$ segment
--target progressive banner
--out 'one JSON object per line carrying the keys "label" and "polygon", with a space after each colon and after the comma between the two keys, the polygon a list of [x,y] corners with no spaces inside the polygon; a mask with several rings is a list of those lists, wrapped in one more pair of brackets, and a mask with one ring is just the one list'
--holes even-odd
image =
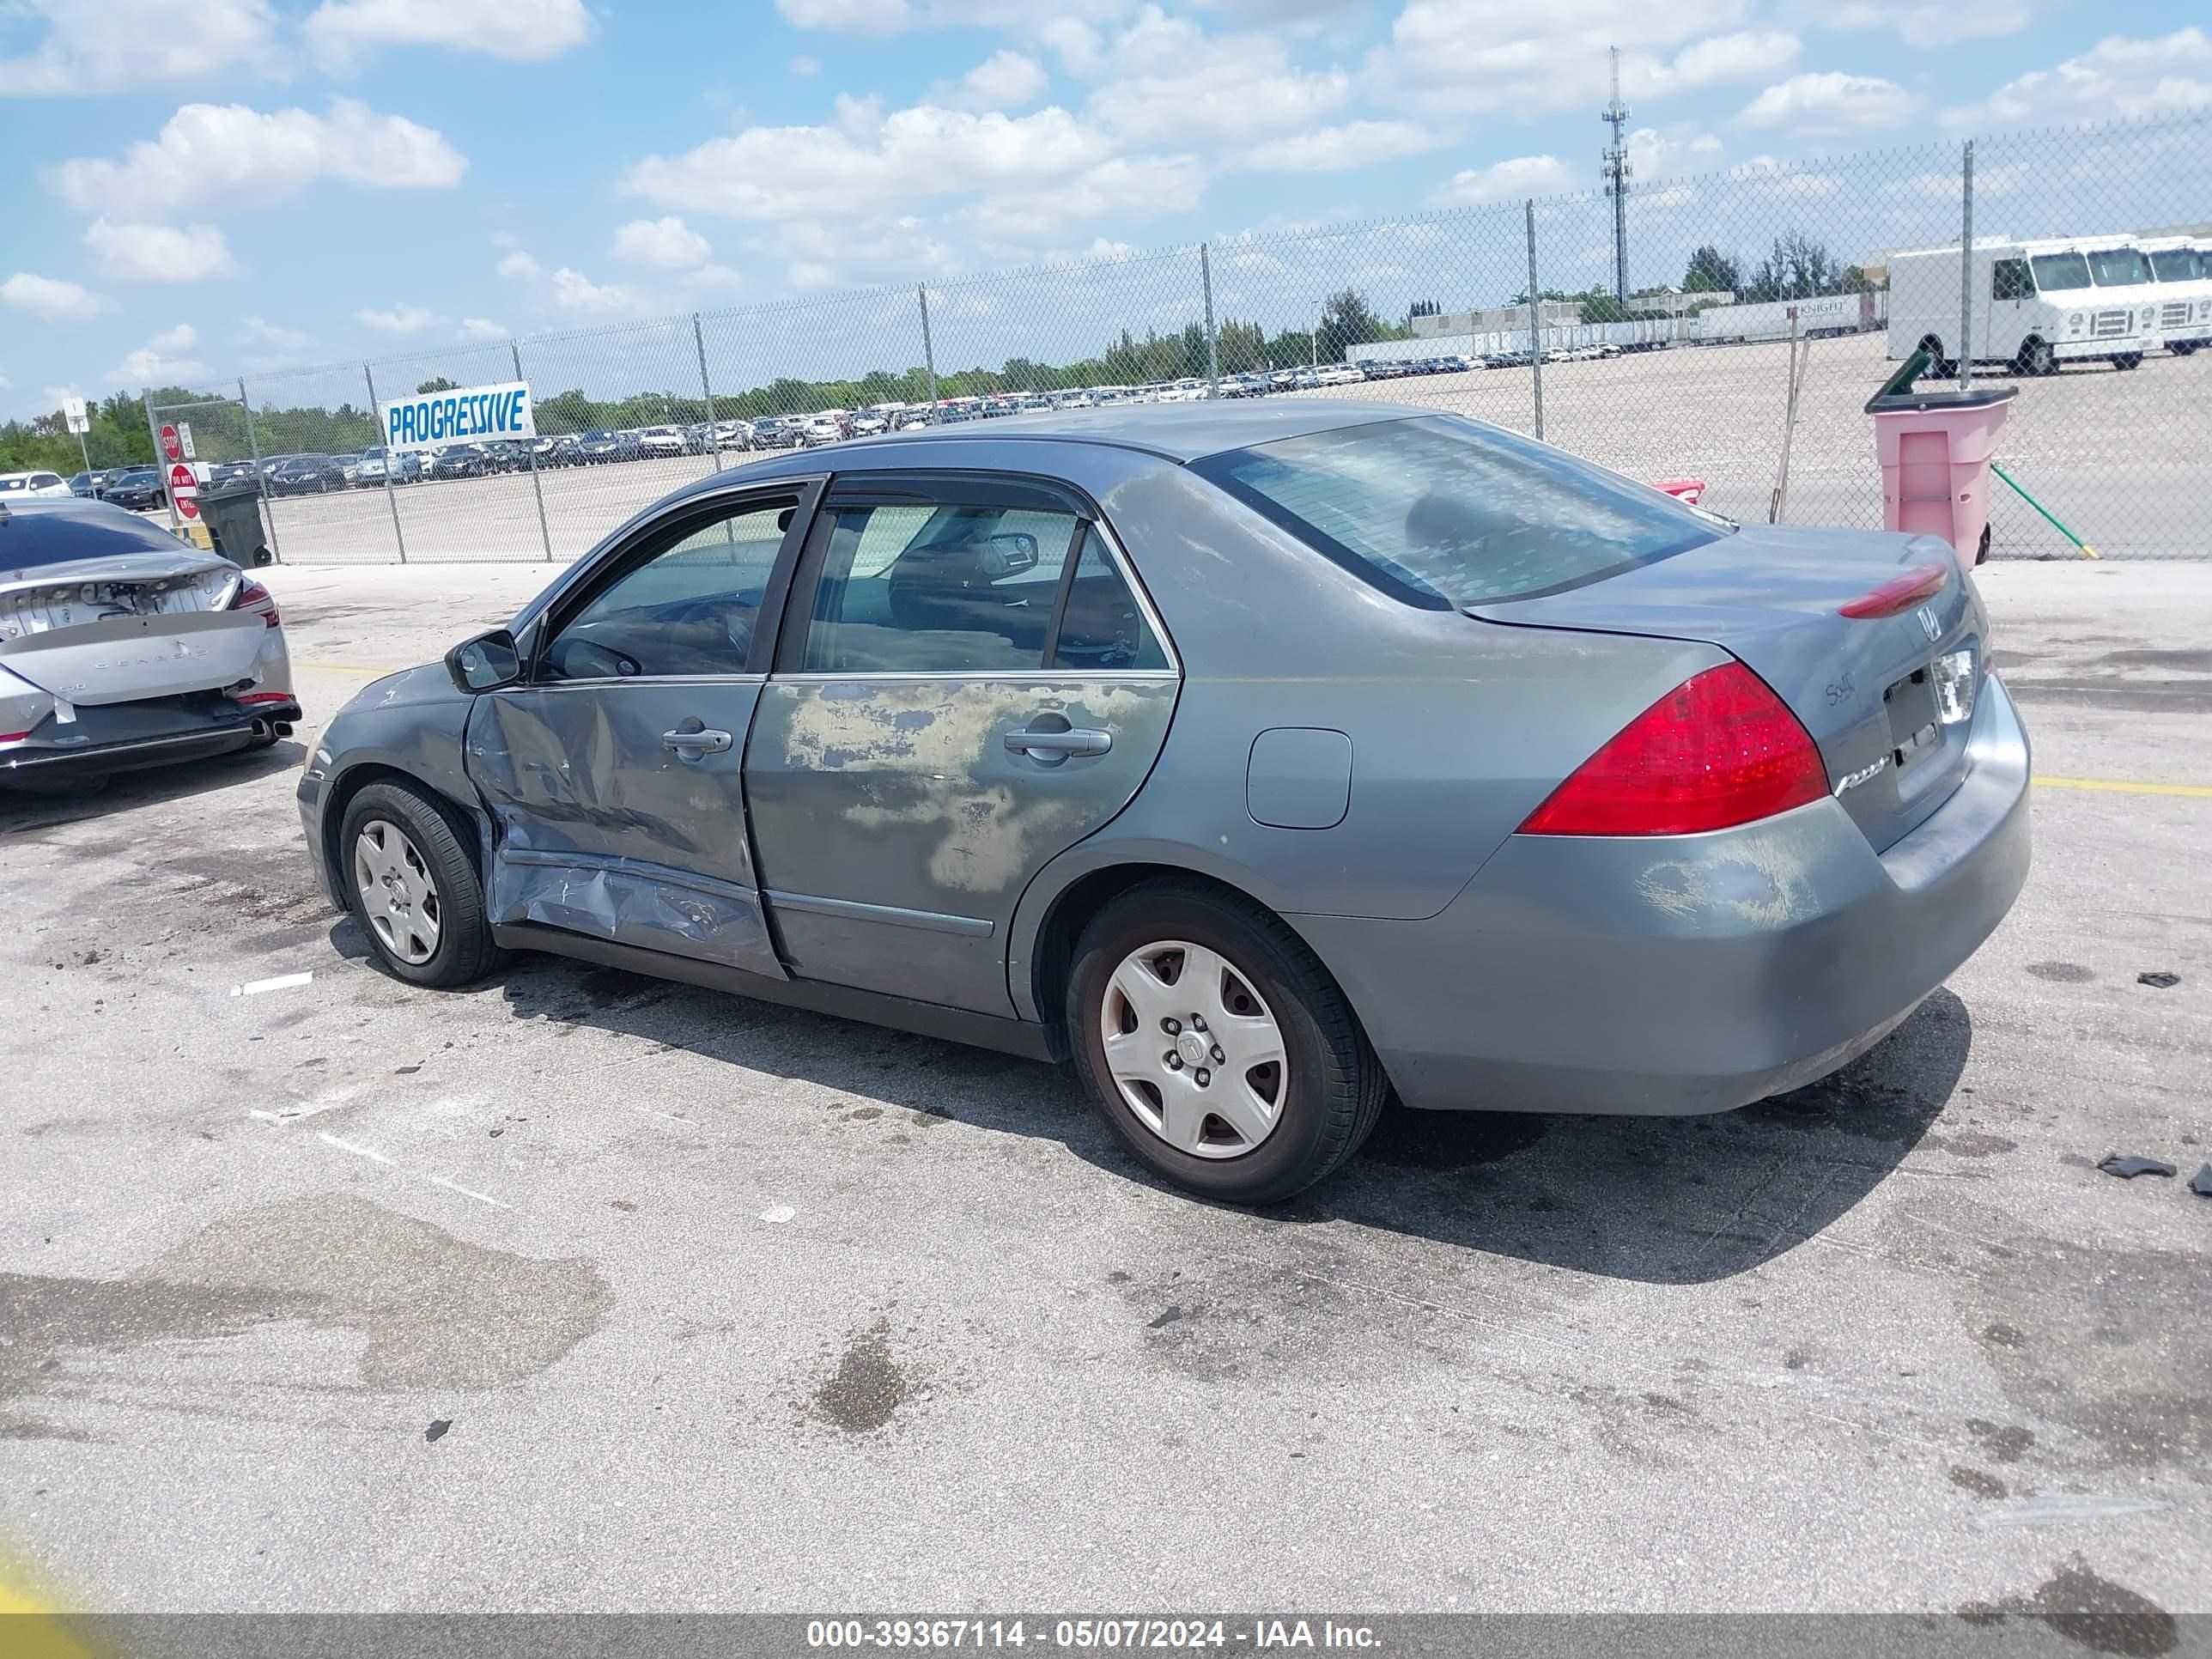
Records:
{"label": "progressive banner", "polygon": [[534,408],[528,382],[519,381],[474,387],[453,388],[386,400],[380,410],[387,447],[398,451],[434,447],[459,441],[535,438]]}

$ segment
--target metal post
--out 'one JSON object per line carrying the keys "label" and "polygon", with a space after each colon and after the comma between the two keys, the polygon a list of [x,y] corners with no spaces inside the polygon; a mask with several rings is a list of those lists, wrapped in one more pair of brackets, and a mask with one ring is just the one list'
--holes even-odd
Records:
{"label": "metal post", "polygon": [[929,396],[929,424],[937,424],[939,417],[938,382],[933,361],[933,349],[927,296],[926,285],[918,285],[917,291],[919,299],[925,360]]}
{"label": "metal post", "polygon": [[1210,270],[1209,245],[1200,244],[1200,252],[1209,382],[1207,394],[1208,400],[1218,398],[1219,377],[1217,335]]}
{"label": "metal post", "polygon": [[1540,441],[1544,435],[1544,416],[1541,370],[1544,352],[1540,342],[1541,303],[1537,275],[1536,246],[1533,198],[1525,202],[1528,276],[1528,294],[1530,323],[1530,351],[1534,406],[1534,435]]}
{"label": "metal post", "polygon": [[1317,373],[1318,366],[1318,337],[1326,307],[1326,301],[1316,301],[1316,311],[1314,326],[1310,337],[1310,361],[1311,368]]}
{"label": "metal post", "polygon": [[695,338],[706,413],[707,439],[713,460],[713,470],[718,473],[720,470],[720,448],[714,402],[703,343],[703,331],[700,314],[695,312],[693,318]]}
{"label": "metal post", "polygon": [[1975,296],[1973,289],[1973,141],[1970,138],[1964,142],[1962,173],[1961,324],[1958,359],[1958,378],[1961,392],[1971,388],[1973,355],[1972,324]]}
{"label": "metal post", "polygon": [[142,388],[142,400],[146,410],[149,439],[153,447],[155,469],[162,481],[164,498],[173,533],[179,529],[179,522],[173,501],[167,488],[167,464],[161,452],[158,425],[151,399],[151,387]]}
{"label": "metal post", "polygon": [[[554,562],[539,472],[538,443],[534,436],[530,443],[529,453],[533,489],[541,529],[541,541],[547,562]],[[521,381],[526,379],[520,361],[519,344],[510,339],[511,362],[515,380]],[[534,412],[534,400],[532,406]]]}
{"label": "metal post", "polygon": [[[241,406],[244,411],[254,481],[258,496],[266,506],[270,501],[267,483],[263,473],[256,430],[245,381],[242,377],[238,382]],[[276,562],[283,562],[273,508],[270,505],[267,515],[270,551]]]}
{"label": "metal post", "polygon": [[[407,563],[403,532],[396,502],[394,475],[398,466],[398,456],[392,444],[391,435],[383,421],[374,386],[372,368],[364,363],[364,373],[370,410],[376,413],[385,453],[385,490],[394,530],[399,563]],[[273,520],[273,501],[270,514]]]}

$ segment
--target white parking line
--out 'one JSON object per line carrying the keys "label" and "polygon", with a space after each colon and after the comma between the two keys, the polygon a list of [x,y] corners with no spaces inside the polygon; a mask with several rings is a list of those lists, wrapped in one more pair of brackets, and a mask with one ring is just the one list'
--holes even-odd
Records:
{"label": "white parking line", "polygon": [[319,1139],[327,1144],[349,1153],[389,1166],[392,1164],[392,1159],[374,1150],[356,1145],[326,1132],[319,1132]]}
{"label": "white parking line", "polygon": [[497,1208],[508,1211],[512,1206],[490,1196],[464,1187],[445,1177],[434,1176],[427,1178],[434,1184]]}
{"label": "white parking line", "polygon": [[229,993],[234,997],[255,994],[305,985],[312,982],[314,975],[310,971],[282,975],[234,986]]}

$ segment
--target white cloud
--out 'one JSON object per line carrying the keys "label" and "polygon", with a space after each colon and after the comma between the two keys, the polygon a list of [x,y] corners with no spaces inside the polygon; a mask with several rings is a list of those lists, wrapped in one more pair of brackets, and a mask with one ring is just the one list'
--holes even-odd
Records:
{"label": "white cloud", "polygon": [[1797,75],[1764,90],[1736,118],[1741,124],[1752,128],[1778,130],[1804,139],[1845,139],[1903,125],[1915,114],[1921,100],[1894,82],[1880,77],[1829,71]]}
{"label": "white cloud", "polygon": [[908,0],[775,0],[777,10],[792,27],[866,34],[887,34],[911,27],[918,20]]}
{"label": "white cloud", "polygon": [[1357,120],[1269,140],[1245,150],[1234,160],[1239,168],[1255,171],[1325,172],[1350,171],[1437,148],[1447,139],[1434,129],[1404,121]]}
{"label": "white cloud", "polygon": [[2061,63],[2053,70],[2030,72],[2006,83],[1979,105],[1946,112],[1942,119],[1950,125],[2041,124],[2085,119],[2176,114],[2212,107],[2212,35],[2193,26],[2154,40],[2110,36],[2085,53]]}
{"label": "white cloud", "polygon": [[1649,182],[1718,166],[1725,149],[1720,138],[1702,128],[1692,127],[1664,129],[1642,128],[1631,131],[1627,140],[1633,192],[1649,194],[1638,188]]}
{"label": "white cloud", "polygon": [[884,115],[869,101],[840,97],[834,125],[802,127],[754,127],[672,156],[649,155],[632,167],[621,185],[623,192],[661,205],[751,220],[785,220],[814,216],[833,203],[841,214],[861,213],[932,197],[1069,176],[1106,159],[1111,146],[1057,106],[1023,117],[971,114],[925,105]]}
{"label": "white cloud", "polygon": [[365,326],[382,332],[404,336],[421,332],[444,321],[438,314],[422,306],[403,303],[388,309],[364,307],[355,312],[356,319]]}
{"label": "white cloud", "polygon": [[502,340],[508,337],[508,331],[500,324],[487,319],[473,317],[461,319],[457,337],[463,341],[473,342]]}
{"label": "white cloud", "polygon": [[1732,35],[1747,12],[1747,0],[1674,0],[1664,5],[1622,6],[1618,0],[1548,0],[1538,6],[1507,6],[1499,0],[1409,0],[1393,23],[1389,40],[1369,52],[1361,76],[1370,98],[1399,112],[1455,121],[1477,112],[1507,110],[1521,114],[1598,106],[1606,94],[1611,46],[1620,47],[1626,88],[1669,94],[1741,75],[1772,74],[1777,54],[1794,51],[1795,38],[1772,32]]}
{"label": "white cloud", "polygon": [[15,0],[0,9],[0,19],[10,22],[25,16],[44,20],[45,33],[27,55],[0,60],[0,96],[70,96],[114,91],[138,85],[213,78],[236,67],[264,74],[282,69],[281,56],[274,46],[275,20],[268,0],[196,0],[186,11],[165,0]]}
{"label": "white cloud", "polygon": [[0,283],[0,303],[50,320],[78,319],[92,317],[106,307],[106,299],[72,282],[18,271]]}
{"label": "white cloud", "polygon": [[792,58],[787,66],[790,75],[800,77],[811,77],[819,74],[822,65],[815,58],[801,55]]}
{"label": "white cloud", "polygon": [[239,343],[281,350],[296,350],[308,344],[309,336],[301,331],[272,324],[256,313],[244,318],[235,337]]}
{"label": "white cloud", "polygon": [[517,249],[504,255],[494,269],[499,276],[514,280],[534,281],[544,276],[543,269],[536,259],[526,250]]}
{"label": "white cloud", "polygon": [[241,105],[186,104],[165,123],[155,140],[135,142],[120,160],[80,158],[64,161],[51,173],[49,184],[64,200],[88,214],[117,199],[193,202],[217,199],[264,202],[295,194],[319,179],[329,178],[373,188],[442,188],[458,185],[469,163],[439,132],[399,116],[379,114],[358,100],[334,99],[325,116],[295,108],[262,113]]}
{"label": "white cloud", "polygon": [[343,71],[380,48],[416,45],[479,52],[512,62],[542,62],[584,42],[592,33],[593,21],[582,0],[325,0],[304,22],[303,33],[318,60],[329,69]]}
{"label": "white cloud", "polygon": [[184,283],[237,274],[239,268],[219,228],[204,223],[179,227],[144,224],[118,224],[104,217],[95,219],[84,233],[84,240],[102,274],[121,282]]}
{"label": "white cloud", "polygon": [[210,373],[204,362],[180,355],[191,350],[198,343],[197,331],[186,323],[152,336],[146,344],[127,354],[121,363],[109,372],[108,380],[118,386],[181,385],[206,376]]}
{"label": "white cloud", "polygon": [[2014,33],[2027,27],[2049,0],[1801,0],[1795,10],[1804,21],[1835,29],[1892,27],[1911,46],[1925,48]]}
{"label": "white cloud", "polygon": [[1559,193],[1574,189],[1578,181],[1567,162],[1548,154],[1505,160],[1486,167],[1462,170],[1429,198],[1433,205],[1443,207],[1477,205]]}
{"label": "white cloud", "polygon": [[1637,58],[1624,64],[1624,94],[1632,99],[1656,97],[1686,93],[1717,85],[1767,78],[1793,68],[1802,54],[1802,43],[1796,34],[1779,31],[1744,31],[1700,40],[1681,50],[1669,61]]}
{"label": "white cloud", "polygon": [[549,279],[554,305],[562,312],[586,315],[607,315],[626,313],[636,308],[629,290],[619,284],[599,284],[573,268],[560,267],[551,272]]}
{"label": "white cloud", "polygon": [[933,88],[929,100],[950,107],[978,112],[995,110],[1009,112],[1031,105],[1049,88],[1049,76],[1036,59],[1011,49],[1002,49],[969,71],[957,84]]}
{"label": "white cloud", "polygon": [[705,264],[713,255],[708,240],[687,226],[681,217],[669,216],[655,220],[638,220],[623,225],[616,231],[611,252],[615,258],[637,266],[669,270],[692,270]]}

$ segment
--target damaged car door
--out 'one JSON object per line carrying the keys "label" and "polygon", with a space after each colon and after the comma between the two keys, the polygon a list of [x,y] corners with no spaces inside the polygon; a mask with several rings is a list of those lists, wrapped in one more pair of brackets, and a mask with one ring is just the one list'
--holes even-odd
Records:
{"label": "damaged car door", "polygon": [[477,697],[468,729],[468,772],[497,823],[488,902],[492,923],[557,929],[782,978],[753,877],[740,778],[744,744],[764,678],[750,661],[763,605],[807,486],[789,486],[690,502],[641,530],[526,629],[523,682]]}
{"label": "damaged car door", "polygon": [[1007,934],[1020,893],[1048,860],[1108,823],[1134,796],[1163,744],[1180,683],[1164,637],[1085,502],[1054,484],[1000,475],[851,475],[832,482],[801,556],[746,760],[746,789],[763,890],[792,975],[1003,1017],[1014,1012],[1006,981]]}

